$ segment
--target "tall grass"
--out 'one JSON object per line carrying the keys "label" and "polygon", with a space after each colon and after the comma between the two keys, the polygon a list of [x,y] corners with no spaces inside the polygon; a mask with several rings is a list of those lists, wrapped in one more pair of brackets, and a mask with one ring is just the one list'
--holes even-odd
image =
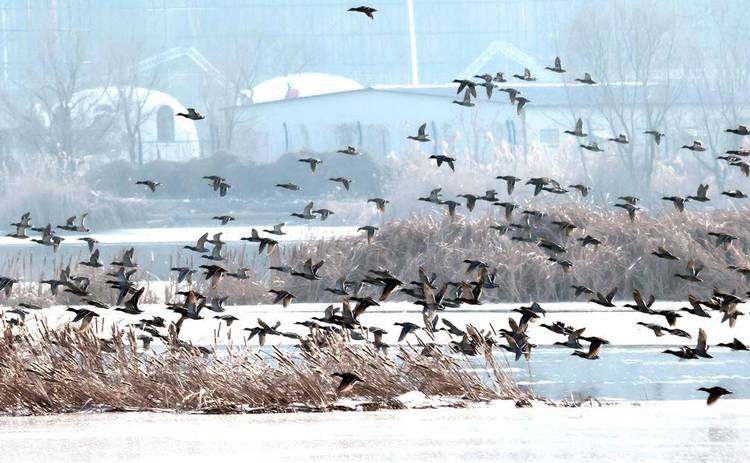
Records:
{"label": "tall grass", "polygon": [[[341,396],[356,398],[368,408],[400,408],[404,406],[396,397],[414,390],[430,395],[453,396],[472,401],[496,399],[523,399],[528,398],[494,362],[490,346],[478,335],[474,341],[484,350],[493,384],[486,384],[477,374],[467,370],[460,359],[456,360],[433,349],[429,356],[419,354],[418,348],[402,347],[396,359],[392,360],[376,352],[368,345],[348,345],[339,335],[329,334],[315,342],[304,342],[298,351],[289,353],[275,349],[267,355],[246,346],[235,347],[230,340],[227,355],[216,355],[170,338],[160,352],[140,350],[134,333],[112,327],[107,340],[92,329],[80,332],[69,325],[53,330],[41,323],[38,333],[5,325],[0,342],[0,413],[17,414],[41,414],[77,411],[84,409],[119,410],[161,410],[220,413],[332,410]],[[337,394],[338,379],[330,376],[335,372],[356,372],[362,379],[350,393]]]}
{"label": "tall grass", "polygon": [[[531,235],[547,237],[567,247],[567,253],[559,256],[574,263],[569,272],[547,259],[550,255],[535,244],[512,241],[509,234],[502,235],[488,226],[504,222],[504,218],[459,219],[454,222],[442,214],[385,223],[379,230],[373,243],[368,245],[364,236],[307,242],[281,249],[273,261],[299,267],[305,259],[324,260],[322,281],[311,282],[255,267],[252,281],[226,281],[221,287],[222,293],[230,296],[233,303],[261,303],[270,300],[264,292],[266,287],[282,287],[296,295],[298,301],[329,301],[331,296],[323,290],[341,276],[354,280],[361,279],[369,269],[386,268],[405,281],[415,280],[419,266],[438,273],[441,281],[460,281],[466,279],[464,259],[481,259],[497,270],[498,289],[485,291],[484,301],[574,301],[571,285],[578,284],[602,291],[618,286],[622,297],[633,289],[665,299],[684,300],[689,292],[699,292],[716,287],[730,290],[745,287],[745,277],[729,269],[729,265],[750,266],[750,230],[745,226],[746,216],[741,212],[685,213],[668,213],[653,217],[644,213],[632,224],[624,213],[579,206],[566,206],[547,209],[548,216],[535,226]],[[689,283],[674,277],[674,273],[684,273],[686,262],[692,258],[705,266],[700,284]],[[727,249],[715,246],[715,239],[707,234],[711,231],[727,233],[739,238]],[[664,261],[650,254],[661,245],[682,259],[677,262]],[[561,220],[572,222],[579,227],[568,237],[550,222]],[[583,247],[576,239],[589,234],[605,243],[597,248]],[[198,284],[208,290],[205,283]]]}

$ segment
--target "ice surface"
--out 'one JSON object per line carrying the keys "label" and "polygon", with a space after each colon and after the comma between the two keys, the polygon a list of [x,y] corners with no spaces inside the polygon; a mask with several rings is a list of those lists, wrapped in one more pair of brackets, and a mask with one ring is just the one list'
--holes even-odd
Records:
{"label": "ice surface", "polygon": [[0,418],[0,443],[3,449],[3,461],[18,463],[44,462],[77,463],[139,462],[186,463],[261,461],[265,463],[280,462],[469,462],[478,461],[549,462],[554,461],[647,462],[741,462],[750,460],[750,402],[743,400],[723,400],[710,408],[700,401],[671,401],[638,405],[630,404],[603,407],[555,408],[538,405],[532,408],[516,409],[511,402],[474,406],[464,409],[443,409],[255,415],[210,416],[144,413],[71,415],[24,418]]}

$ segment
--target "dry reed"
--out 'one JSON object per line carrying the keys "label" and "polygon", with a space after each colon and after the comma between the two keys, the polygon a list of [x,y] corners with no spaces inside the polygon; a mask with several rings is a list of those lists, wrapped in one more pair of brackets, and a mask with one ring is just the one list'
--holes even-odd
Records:
{"label": "dry reed", "polygon": [[397,397],[409,391],[420,391],[427,395],[449,396],[469,401],[529,398],[494,361],[491,349],[480,336],[476,337],[477,346],[484,350],[493,384],[489,384],[476,374],[466,369],[461,360],[431,349],[429,355],[421,355],[418,348],[402,347],[394,359],[375,352],[369,345],[352,345],[333,335],[326,335],[315,343],[306,342],[296,351],[284,351],[274,348],[271,352],[232,346],[230,340],[225,354],[217,354],[171,339],[158,351],[141,349],[133,332],[112,327],[108,339],[91,329],[80,332],[68,325],[52,330],[42,323],[34,334],[23,327],[6,326],[0,338],[0,414],[42,414],[72,412],[84,410],[120,411],[131,410],[163,410],[183,412],[233,413],[304,411],[326,411],[338,408],[336,388],[339,380],[330,376],[334,372],[355,372],[363,379],[347,397],[355,398],[365,409],[405,407]]}

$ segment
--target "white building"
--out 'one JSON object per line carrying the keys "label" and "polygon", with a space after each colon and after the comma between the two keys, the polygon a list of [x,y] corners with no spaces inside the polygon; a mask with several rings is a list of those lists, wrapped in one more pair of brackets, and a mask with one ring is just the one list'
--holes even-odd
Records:
{"label": "white building", "polygon": [[[119,88],[114,87],[88,89],[78,92],[73,99],[73,107],[89,114],[93,122],[97,117],[114,115],[116,124],[120,127],[120,132],[124,131],[123,126],[126,117],[135,122],[140,116],[140,141],[143,163],[158,160],[177,161],[185,161],[200,157],[200,146],[198,132],[194,121],[175,115],[180,112],[185,112],[186,108],[177,100],[168,94],[155,90],[138,87]],[[122,156],[127,156],[127,152],[123,152]]]}

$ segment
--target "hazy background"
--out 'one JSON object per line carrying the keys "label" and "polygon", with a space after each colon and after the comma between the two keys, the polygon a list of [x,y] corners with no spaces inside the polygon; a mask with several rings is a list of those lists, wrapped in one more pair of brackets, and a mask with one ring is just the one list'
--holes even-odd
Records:
{"label": "hazy background", "polygon": [[[433,211],[435,207],[412,200],[441,185],[451,195],[504,187],[494,175],[552,176],[566,183],[587,183],[595,189],[588,201],[594,207],[606,207],[619,194],[637,194],[654,213],[672,206],[657,199],[664,194],[692,195],[699,182],[710,182],[713,202],[692,209],[735,208],[740,204],[721,199],[720,190],[742,188],[747,178],[714,158],[725,150],[742,147],[742,138],[723,131],[746,120],[750,66],[745,2],[705,0],[615,1],[549,0],[381,0],[368,3],[379,10],[374,21],[346,10],[358,3],[334,0],[2,0],[0,8],[0,209],[6,222],[28,210],[41,222],[60,223],[66,217],[88,211],[93,228],[205,223],[212,215],[231,213],[239,224],[283,219],[310,200],[338,212],[326,224],[360,224],[375,213],[362,200],[377,195],[392,199],[391,217]],[[456,106],[453,78],[500,72],[531,101],[520,118],[501,91],[488,102],[482,87],[475,109]],[[580,117],[585,131],[607,151],[588,154],[577,147],[581,140],[561,134]],[[222,174],[233,185],[228,197],[220,200],[200,176]],[[435,152],[458,158],[456,174],[424,159]],[[419,144],[406,139],[425,121],[434,143]],[[297,158],[308,154],[325,160],[315,177]],[[194,107],[207,117],[195,123],[173,116],[186,107]],[[147,177],[165,185],[154,195],[132,183]],[[641,132],[653,127],[669,134],[659,147]],[[325,179],[338,175],[355,179],[350,193]],[[366,155],[351,159],[334,152],[348,145],[359,146]],[[510,77],[527,67],[539,77],[536,83],[525,83]],[[568,72],[562,76],[544,70],[559,54]],[[709,147],[704,154],[679,149],[698,138]],[[299,182],[303,192],[278,191],[275,182]],[[603,85],[581,86],[572,81],[586,72]],[[605,139],[624,132],[633,142],[621,147]],[[581,201],[575,194],[543,201]]]}

